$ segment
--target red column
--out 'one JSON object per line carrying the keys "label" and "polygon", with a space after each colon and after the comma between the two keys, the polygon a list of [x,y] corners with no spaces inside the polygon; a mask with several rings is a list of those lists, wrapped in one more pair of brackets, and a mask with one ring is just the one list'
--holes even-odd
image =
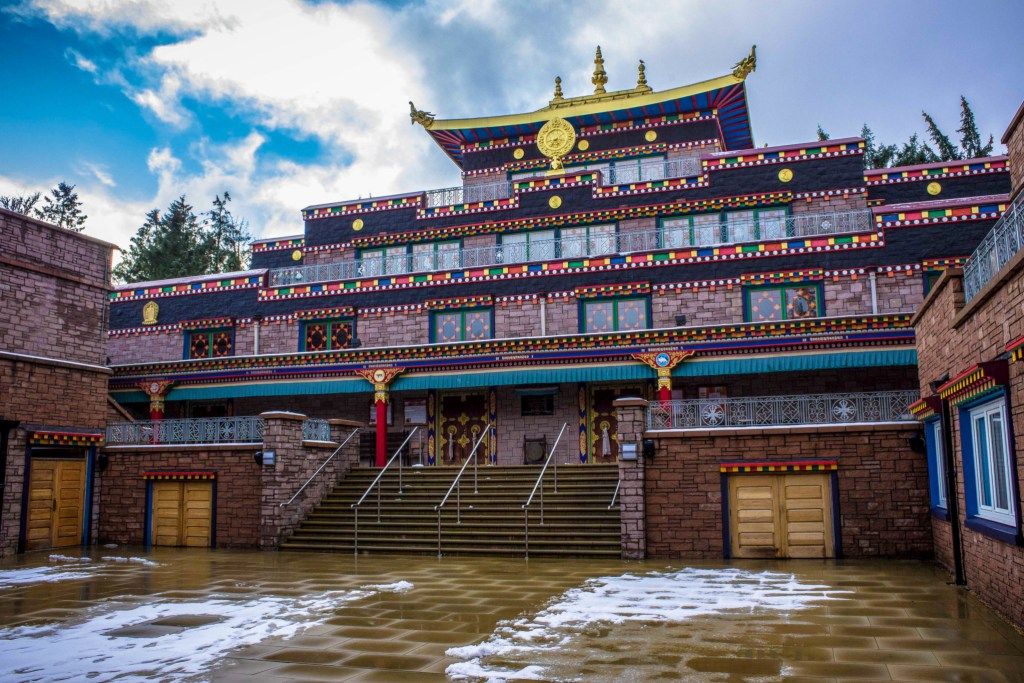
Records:
{"label": "red column", "polygon": [[386,464],[387,458],[387,414],[388,400],[386,392],[382,400],[380,394],[383,392],[377,392],[375,403],[376,436],[375,463],[377,467],[382,467]]}

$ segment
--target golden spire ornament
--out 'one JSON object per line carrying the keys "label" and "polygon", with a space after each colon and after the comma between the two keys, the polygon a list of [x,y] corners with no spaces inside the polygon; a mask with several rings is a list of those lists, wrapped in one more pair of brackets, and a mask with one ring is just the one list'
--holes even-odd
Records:
{"label": "golden spire ornament", "polygon": [[604,62],[600,46],[597,46],[594,61],[595,69],[591,80],[595,87],[594,94],[602,94],[606,93],[605,86],[609,80],[603,66]]}
{"label": "golden spire ornament", "polygon": [[636,87],[635,89],[639,91],[650,91],[651,89],[646,80],[645,67],[645,62],[641,59],[638,64],[638,70]]}
{"label": "golden spire ornament", "polygon": [[554,92],[553,97],[551,101],[552,103],[561,101],[564,99],[561,84],[561,80],[560,76],[556,76],[554,80]]}

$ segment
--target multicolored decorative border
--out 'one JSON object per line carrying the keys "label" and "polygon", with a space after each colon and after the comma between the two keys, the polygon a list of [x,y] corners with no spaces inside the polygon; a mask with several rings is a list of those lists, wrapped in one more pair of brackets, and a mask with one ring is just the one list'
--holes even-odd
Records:
{"label": "multicolored decorative border", "polygon": [[880,169],[876,171],[866,171],[864,177],[865,183],[870,186],[927,180],[948,177],[956,177],[1008,171],[1008,159],[1004,156],[973,163],[950,163],[946,165],[925,165],[900,169]]}
{"label": "multicolored decorative border", "polygon": [[356,309],[351,306],[336,307],[309,309],[295,311],[293,314],[294,319],[299,320],[324,319],[328,318],[349,317],[353,317],[356,313]]}
{"label": "multicolored decorative border", "polygon": [[719,473],[733,474],[738,473],[791,472],[838,471],[838,460],[802,460],[800,461],[772,461],[750,462],[728,462],[720,463]]}
{"label": "multicolored decorative border", "polygon": [[702,167],[707,170],[717,170],[736,167],[745,167],[769,164],[773,164],[858,154],[862,154],[864,149],[864,142],[860,141],[832,143],[787,149],[778,149],[750,150],[742,154],[701,159]]}
{"label": "multicolored decorative border", "polygon": [[921,265],[921,269],[926,270],[944,270],[950,268],[962,268],[968,257],[966,256],[953,257],[925,259]]}
{"label": "multicolored decorative border", "polygon": [[302,211],[303,220],[308,220],[365,213],[414,207],[421,206],[425,196],[423,192],[414,194],[397,197],[374,200],[360,201],[353,203],[341,203],[336,205],[306,209]]}
{"label": "multicolored decorative border", "polygon": [[89,447],[103,445],[106,435],[102,432],[68,431],[62,430],[34,430],[29,438],[29,444],[37,446]]}
{"label": "multicolored decorative border", "polygon": [[953,222],[992,219],[997,218],[1006,210],[1007,202],[990,203],[990,202],[958,207],[922,209],[915,211],[907,211],[887,213],[883,212],[876,213],[875,218],[876,226],[884,228],[926,225]]}
{"label": "multicolored decorative border", "polygon": [[1023,356],[1024,358],[1024,335],[1006,344],[1005,350],[1010,353],[1009,362],[1019,362]]}
{"label": "multicolored decorative border", "polygon": [[216,479],[216,472],[212,471],[144,471],[141,477],[145,480],[211,480]]}
{"label": "multicolored decorative border", "polygon": [[950,401],[954,405],[958,405],[967,401],[997,390],[1008,382],[1008,367],[1006,363],[998,361],[992,361],[974,365],[939,387],[937,391],[940,398]]}
{"label": "multicolored decorative border", "polygon": [[632,283],[618,283],[576,287],[573,292],[577,298],[584,299],[637,295],[649,294],[651,290],[651,284],[648,282],[634,282]]}
{"label": "multicolored decorative border", "polygon": [[315,297],[394,289],[405,289],[448,284],[455,282],[481,282],[506,279],[656,266],[671,266],[712,261],[777,256],[787,254],[832,251],[854,248],[866,248],[882,246],[885,242],[881,233],[858,234],[790,239],[778,241],[668,250],[523,264],[507,265],[431,273],[388,276],[366,279],[266,288],[259,292],[260,301]]}
{"label": "multicolored decorative border", "polygon": [[437,311],[442,310],[448,310],[473,307],[491,306],[494,302],[494,298],[490,295],[476,295],[472,296],[454,297],[434,299],[429,299],[423,302],[423,307],[429,310]]}
{"label": "multicolored decorative border", "polygon": [[300,249],[304,246],[305,236],[297,236],[293,237],[288,237],[272,240],[251,243],[252,254],[261,253],[271,251]]}
{"label": "multicolored decorative border", "polygon": [[916,420],[923,421],[928,420],[941,412],[941,399],[937,396],[929,396],[920,399],[909,406],[909,410]]}
{"label": "multicolored decorative border", "polygon": [[141,288],[122,289],[111,292],[110,297],[111,302],[117,302],[195,294],[202,294],[221,291],[230,291],[258,287],[262,285],[263,274],[242,277],[182,283]]}
{"label": "multicolored decorative border", "polygon": [[811,280],[822,280],[825,276],[825,269],[817,268],[812,269],[746,274],[741,275],[739,279],[742,284],[755,285],[768,284],[801,282]]}
{"label": "multicolored decorative border", "polygon": [[178,327],[183,330],[193,330],[205,328],[220,327],[232,327],[235,323],[235,318],[228,316],[190,320],[178,322]]}
{"label": "multicolored decorative border", "polygon": [[136,377],[175,376],[184,373],[201,373],[206,376],[215,371],[268,369],[347,364],[366,365],[383,362],[394,363],[430,360],[446,361],[484,356],[515,358],[523,353],[575,350],[601,351],[626,347],[652,347],[692,343],[761,340],[783,337],[833,336],[840,333],[878,331],[884,332],[911,331],[910,314],[903,313],[716,325],[693,328],[684,327],[591,334],[560,335],[397,347],[345,349],[331,351],[257,356],[236,356],[206,359],[114,366],[114,382],[123,381],[133,385]]}

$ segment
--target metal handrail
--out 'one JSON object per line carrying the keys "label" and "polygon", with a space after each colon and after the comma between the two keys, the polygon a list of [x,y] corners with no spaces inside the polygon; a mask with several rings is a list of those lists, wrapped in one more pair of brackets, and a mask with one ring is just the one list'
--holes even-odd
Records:
{"label": "metal handrail", "polygon": [[484,429],[471,451],[465,463],[463,464],[454,480],[440,503],[434,507],[437,517],[437,540],[438,556],[441,557],[441,510],[448,500],[453,490],[456,490],[457,509],[457,523],[461,525],[461,478],[467,467],[471,462],[473,463],[474,481],[474,494],[478,494],[478,464],[475,455],[478,448],[485,438],[489,433],[489,429]]}
{"label": "metal handrail", "polygon": [[245,443],[260,443],[264,440],[265,420],[257,416],[238,416],[234,417],[173,419],[112,423],[108,425],[106,431],[106,444],[111,445]]}
{"label": "metal handrail", "polygon": [[279,507],[284,507],[291,504],[336,455],[341,451],[359,430],[359,428],[355,428],[336,449],[306,481],[287,502],[281,503]]}
{"label": "metal handrail", "polygon": [[[564,423],[555,441],[543,466],[529,497],[522,507],[524,511],[524,534],[525,554],[528,559],[529,547],[529,508],[539,486],[541,494],[540,498],[541,504],[540,524],[544,525],[544,490],[542,484],[544,475],[555,454],[559,442],[569,423]],[[554,468],[554,486],[553,490],[557,495],[557,459]]]}
{"label": "metal handrail", "polygon": [[[374,488],[397,457],[399,474],[398,485],[398,493],[401,494],[403,490],[402,475],[402,462],[399,456],[411,438],[419,428],[415,426],[412,431],[407,435],[405,439],[378,474],[370,485],[357,502],[353,503],[351,507],[354,511],[354,529],[353,550],[356,555],[358,551],[358,541],[359,507]],[[381,523],[381,487],[377,487],[377,523]]]}
{"label": "metal handrail", "polygon": [[621,480],[622,479],[618,480],[610,503],[607,509],[611,510],[615,505],[619,492],[621,484]]}
{"label": "metal handrail", "polygon": [[1024,249],[1024,196],[1010,205],[1006,209],[964,264],[963,271],[964,294],[966,302],[972,300],[1018,252]]}
{"label": "metal handrail", "polygon": [[733,219],[691,227],[667,222],[662,228],[639,231],[621,231],[610,235],[572,236],[540,240],[536,238],[529,243],[501,244],[464,248],[451,252],[422,255],[406,253],[378,258],[349,259],[327,263],[271,269],[268,275],[269,286],[277,286],[357,279],[371,276],[409,274],[466,268],[513,264],[636,252],[735,244],[759,240],[846,234],[871,230],[874,226],[870,210],[859,210],[791,215],[784,218]]}

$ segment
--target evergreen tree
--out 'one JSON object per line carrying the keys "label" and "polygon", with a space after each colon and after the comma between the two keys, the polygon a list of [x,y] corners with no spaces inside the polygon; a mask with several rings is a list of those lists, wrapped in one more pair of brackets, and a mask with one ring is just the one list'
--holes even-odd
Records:
{"label": "evergreen tree", "polygon": [[225,191],[223,196],[217,195],[214,200],[212,209],[207,213],[210,236],[212,240],[212,266],[214,272],[227,272],[243,270],[248,266],[250,251],[249,247],[252,237],[248,230],[248,223],[243,219],[237,219],[226,206],[232,200],[229,192]]}
{"label": "evergreen tree", "polygon": [[817,139],[820,141],[826,141],[830,139],[830,135],[824,130],[820,124],[818,124],[817,129]]}
{"label": "evergreen tree", "polygon": [[935,152],[925,143],[919,142],[918,135],[914,133],[905,144],[898,151],[893,160],[893,166],[915,165],[934,162],[940,160]]}
{"label": "evergreen tree", "polygon": [[988,156],[992,153],[994,145],[994,137],[990,135],[987,144],[982,145],[981,136],[977,128],[974,112],[965,97],[961,94],[961,126],[957,130],[961,135],[961,147],[964,153],[964,158],[976,158]]}
{"label": "evergreen tree", "polygon": [[0,196],[0,208],[26,215],[32,215],[34,207],[41,197],[40,192],[21,196],[10,195],[12,196]]}
{"label": "evergreen tree", "polygon": [[114,277],[123,282],[154,280],[213,273],[213,239],[183,195],[171,203],[166,212],[161,215],[158,209],[151,210],[146,217],[146,221],[133,238],[130,246],[122,261],[114,270]]}
{"label": "evergreen tree", "polygon": [[87,217],[81,210],[82,205],[74,186],[61,181],[44,199],[44,206],[40,209],[36,209],[37,216],[62,228],[78,232],[82,231]]}
{"label": "evergreen tree", "polygon": [[926,124],[926,129],[930,138],[935,145],[938,152],[936,161],[948,161],[962,158],[960,151],[945,133],[941,131],[931,116],[926,112],[922,112],[922,116]]}

